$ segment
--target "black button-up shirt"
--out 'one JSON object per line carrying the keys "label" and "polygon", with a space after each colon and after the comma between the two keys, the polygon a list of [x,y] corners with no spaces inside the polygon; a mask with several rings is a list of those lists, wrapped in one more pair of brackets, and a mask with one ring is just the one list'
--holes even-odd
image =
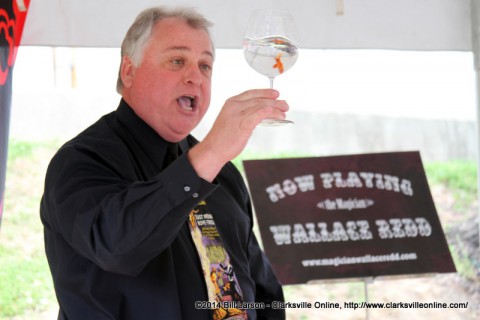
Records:
{"label": "black button-up shirt", "polygon": [[[59,319],[140,319],[211,319],[210,311],[195,309],[195,302],[208,300],[204,279],[199,259],[188,229],[187,220],[189,212],[200,200],[206,200],[211,211],[225,247],[229,255],[246,302],[283,301],[282,289],[275,276],[252,231],[253,222],[250,199],[241,175],[230,162],[223,168],[213,184],[199,178],[184,153],[172,162],[167,160],[169,144],[133,112],[123,99],[118,109],[104,117],[62,147],[53,158],[47,171],[45,189],[41,204],[41,218],[44,225],[46,251],[60,308]],[[248,309],[249,319],[285,319],[284,310]],[[188,142],[192,146],[196,141],[189,135]]]}

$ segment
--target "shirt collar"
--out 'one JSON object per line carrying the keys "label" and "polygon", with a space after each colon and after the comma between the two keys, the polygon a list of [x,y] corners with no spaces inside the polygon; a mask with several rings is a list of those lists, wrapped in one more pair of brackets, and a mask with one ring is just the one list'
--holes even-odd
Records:
{"label": "shirt collar", "polygon": [[126,129],[133,139],[137,147],[140,147],[143,151],[148,156],[157,164],[163,163],[167,150],[167,148],[170,143],[165,140],[159,135],[143,120],[137,115],[124,99],[121,99],[119,106],[116,111],[116,116],[120,124]]}

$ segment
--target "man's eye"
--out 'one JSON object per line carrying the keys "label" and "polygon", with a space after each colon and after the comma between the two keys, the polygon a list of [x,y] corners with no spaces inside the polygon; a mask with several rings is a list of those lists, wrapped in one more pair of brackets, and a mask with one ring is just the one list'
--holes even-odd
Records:
{"label": "man's eye", "polygon": [[177,65],[182,65],[183,63],[183,59],[174,59],[170,62],[172,62],[172,64]]}
{"label": "man's eye", "polygon": [[202,70],[207,71],[211,71],[212,68],[210,64],[202,64],[201,67]]}

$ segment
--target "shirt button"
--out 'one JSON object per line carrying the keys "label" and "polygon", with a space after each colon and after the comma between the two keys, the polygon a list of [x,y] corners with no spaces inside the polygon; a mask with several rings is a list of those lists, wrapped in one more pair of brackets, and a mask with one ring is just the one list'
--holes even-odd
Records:
{"label": "shirt button", "polygon": [[194,198],[198,198],[199,194],[198,196],[198,193],[195,193],[191,196]]}
{"label": "shirt button", "polygon": [[185,192],[189,192],[191,189],[189,186],[185,186],[184,189]]}

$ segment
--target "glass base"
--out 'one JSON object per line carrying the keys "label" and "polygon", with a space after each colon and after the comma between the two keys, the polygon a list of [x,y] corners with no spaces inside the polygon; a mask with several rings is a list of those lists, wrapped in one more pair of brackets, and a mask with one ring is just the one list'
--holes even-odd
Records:
{"label": "glass base", "polygon": [[269,119],[265,119],[258,125],[267,127],[280,126],[289,125],[294,124],[294,122],[289,120],[285,120]]}

